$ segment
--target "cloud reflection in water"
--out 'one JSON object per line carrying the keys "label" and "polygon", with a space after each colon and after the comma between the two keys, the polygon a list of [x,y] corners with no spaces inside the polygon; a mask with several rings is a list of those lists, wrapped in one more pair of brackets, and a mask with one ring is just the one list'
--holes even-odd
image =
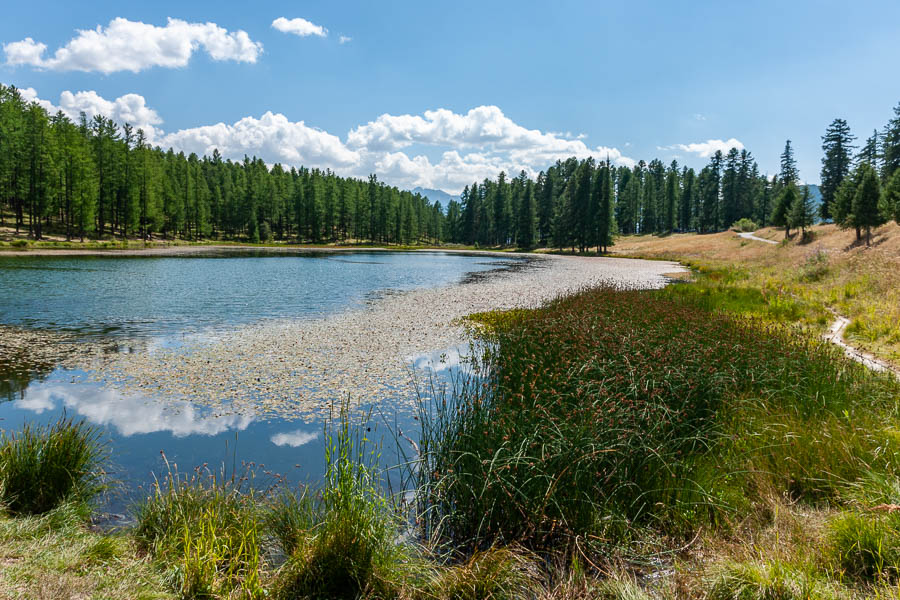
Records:
{"label": "cloud reflection in water", "polygon": [[311,442],[318,438],[318,433],[312,432],[305,432],[300,430],[289,432],[284,432],[273,435],[270,439],[277,446],[289,446],[295,448]]}
{"label": "cloud reflection in water", "polygon": [[60,405],[95,424],[114,427],[120,435],[127,437],[132,435],[168,431],[178,438],[195,434],[212,436],[231,430],[244,431],[254,419],[254,415],[236,414],[217,415],[208,414],[189,402],[181,401],[164,402],[144,397],[125,395],[113,389],[92,388],[88,391],[82,386],[72,387],[59,384],[48,384],[28,387],[24,398],[13,402],[17,408],[33,411],[38,414],[56,409]]}

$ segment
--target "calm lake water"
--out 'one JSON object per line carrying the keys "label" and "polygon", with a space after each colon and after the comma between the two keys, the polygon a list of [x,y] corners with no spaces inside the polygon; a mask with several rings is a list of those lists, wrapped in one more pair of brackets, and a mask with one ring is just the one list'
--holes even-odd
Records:
{"label": "calm lake water", "polygon": [[[275,318],[315,318],[357,307],[388,292],[463,282],[476,273],[507,267],[513,259],[430,252],[271,253],[248,251],[227,251],[198,255],[165,257],[0,257],[0,323],[29,328],[70,332],[88,341],[119,341],[122,349],[178,344],[184,337]],[[161,451],[184,472],[204,463],[216,466],[254,462],[295,482],[317,481],[324,469],[323,421],[311,423],[274,419],[260,420],[251,415],[212,416],[209,409],[178,399],[129,395],[86,380],[81,373],[55,368],[32,371],[28,365],[0,365],[0,429],[19,429],[25,421],[53,422],[64,412],[102,427],[111,449],[111,474],[123,484],[120,492],[106,501],[106,510],[125,513],[128,505],[156,475],[166,473]],[[383,422],[397,423],[409,434],[416,429],[411,416],[382,406],[372,424],[384,434],[386,463],[397,459],[392,437]],[[418,358],[417,367],[427,366],[430,356]],[[435,359],[444,349],[435,349]]]}

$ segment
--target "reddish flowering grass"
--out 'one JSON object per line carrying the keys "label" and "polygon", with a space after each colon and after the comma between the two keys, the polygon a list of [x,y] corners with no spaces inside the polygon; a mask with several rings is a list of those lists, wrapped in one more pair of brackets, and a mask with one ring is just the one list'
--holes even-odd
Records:
{"label": "reddish flowering grass", "polygon": [[[566,548],[578,539],[615,544],[637,525],[668,534],[684,534],[705,523],[715,524],[751,499],[751,473],[766,470],[767,482],[799,495],[820,496],[832,489],[814,482],[811,464],[782,469],[770,455],[785,449],[765,450],[773,440],[761,415],[788,415],[800,427],[831,419],[864,402],[886,402],[899,391],[897,386],[869,374],[803,333],[709,311],[685,296],[673,299],[662,293],[595,289],[558,300],[538,310],[480,317],[494,350],[485,357],[483,380],[464,386],[457,396],[426,419],[421,447],[426,465],[420,470],[420,512],[426,533],[435,541],[476,548],[516,541],[537,550]],[[863,460],[842,474],[854,478],[869,465]],[[754,430],[747,430],[742,415],[753,415]]]}

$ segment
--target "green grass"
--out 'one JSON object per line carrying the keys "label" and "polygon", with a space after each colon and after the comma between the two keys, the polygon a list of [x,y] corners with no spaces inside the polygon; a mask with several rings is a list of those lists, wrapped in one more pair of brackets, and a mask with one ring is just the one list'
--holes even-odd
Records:
{"label": "green grass", "polygon": [[755,500],[764,489],[812,502],[839,500],[839,491],[874,468],[893,471],[898,449],[877,424],[894,410],[899,386],[844,359],[835,349],[798,331],[710,310],[733,299],[705,288],[674,286],[677,292],[624,292],[601,288],[558,300],[534,311],[479,318],[490,325],[488,337],[496,349],[483,368],[487,378],[464,388],[456,399],[423,412],[425,465],[420,469],[420,505],[427,534],[437,541],[477,548],[516,542],[536,550],[559,552],[581,538],[598,553],[624,545],[641,529],[676,537],[689,536],[700,526],[719,527]]}
{"label": "green grass", "polygon": [[384,495],[380,471],[376,466],[378,458],[377,449],[365,436],[365,427],[351,427],[346,405],[338,423],[326,433],[326,481],[321,493],[304,506],[304,499],[282,501],[275,520],[283,548],[290,553],[287,562],[281,569],[274,584],[274,597],[289,600],[297,598],[353,598],[362,597],[385,598],[396,597],[402,587],[415,587],[422,565],[412,544],[396,542],[403,525],[398,513]]}
{"label": "green grass", "polygon": [[754,561],[741,563],[730,563],[720,567],[710,587],[707,600],[827,600],[840,597],[815,572],[778,561]]}
{"label": "green grass", "polygon": [[55,423],[43,426],[27,423],[20,432],[3,431],[0,435],[0,504],[12,514],[40,514],[53,509],[65,502],[88,502],[104,489],[104,476],[101,467],[106,455],[106,448],[97,429],[81,421],[76,422],[70,418],[63,417]]}
{"label": "green grass", "polygon": [[245,479],[199,470],[189,476],[183,476],[171,471],[165,481],[154,486],[152,494],[137,510],[137,525],[133,535],[141,548],[151,553],[164,568],[171,586],[184,598],[199,598],[236,593],[245,598],[263,597],[262,578],[262,555],[260,526],[261,514],[256,495]]}
{"label": "green grass", "polygon": [[847,512],[832,519],[828,526],[829,531],[826,549],[826,554],[831,560],[840,575],[870,582],[885,580],[896,581],[900,573],[900,515],[890,514]]}
{"label": "green grass", "polygon": [[71,598],[126,598],[140,600],[158,600],[174,598],[167,590],[162,576],[146,557],[140,555],[132,538],[126,533],[100,533],[89,530],[85,524],[85,508],[83,504],[64,504],[38,516],[0,517],[0,598],[31,598],[45,600],[63,600]]}

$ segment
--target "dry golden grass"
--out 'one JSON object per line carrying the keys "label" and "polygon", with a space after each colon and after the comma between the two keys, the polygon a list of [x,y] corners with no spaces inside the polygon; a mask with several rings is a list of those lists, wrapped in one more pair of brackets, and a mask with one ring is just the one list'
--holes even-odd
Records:
{"label": "dry golden grass", "polygon": [[785,297],[792,298],[805,307],[795,320],[823,331],[830,319],[827,313],[837,313],[852,319],[847,331],[847,340],[859,348],[896,364],[900,364],[900,225],[892,222],[873,231],[871,248],[856,240],[854,230],[843,231],[833,225],[814,226],[807,241],[794,234],[785,241],[783,230],[766,228],[756,232],[757,236],[779,241],[778,245],[743,239],[731,231],[708,235],[678,234],[667,236],[627,236],[618,239],[612,251],[622,255],[677,260],[699,267],[703,271],[717,270],[729,273],[727,285],[760,290],[766,299],[776,302]]}

